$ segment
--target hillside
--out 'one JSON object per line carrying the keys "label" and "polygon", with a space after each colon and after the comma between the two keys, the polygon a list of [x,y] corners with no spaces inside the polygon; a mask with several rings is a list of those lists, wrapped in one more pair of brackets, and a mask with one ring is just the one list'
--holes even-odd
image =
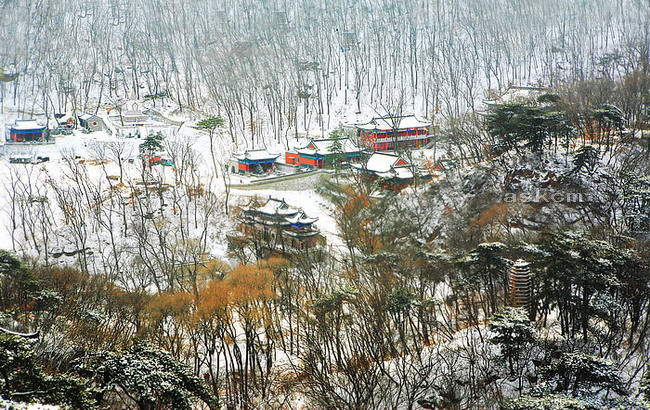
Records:
{"label": "hillside", "polygon": [[76,409],[650,409],[650,5],[636,0],[466,0],[299,0],[295,2],[239,0],[57,0],[0,0],[0,377],[0,407]]}

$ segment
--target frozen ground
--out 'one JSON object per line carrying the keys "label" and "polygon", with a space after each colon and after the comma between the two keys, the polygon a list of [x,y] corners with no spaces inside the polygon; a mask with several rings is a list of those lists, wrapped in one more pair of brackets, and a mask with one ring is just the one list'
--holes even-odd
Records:
{"label": "frozen ground", "polygon": [[[0,185],[0,208],[5,211],[0,213],[0,248],[13,249],[10,231],[10,220],[11,196],[7,182],[12,171],[24,169],[43,181],[47,178],[60,179],[66,167],[63,157],[79,157],[83,159],[101,159],[97,147],[117,140],[126,145],[124,157],[133,159],[137,164],[139,147],[143,140],[138,138],[119,138],[109,120],[107,113],[100,110],[100,115],[105,121],[110,131],[104,131],[87,134],[77,130],[70,136],[57,135],[54,144],[31,145],[11,144],[0,145],[0,177],[4,183]],[[171,105],[159,105],[156,109],[158,116],[168,122],[183,125],[171,127],[166,142],[171,150],[175,144],[188,143],[196,156],[201,173],[211,192],[218,196],[223,194],[224,182],[220,175],[213,179],[216,166],[218,173],[231,157],[232,153],[246,148],[245,142],[233,143],[231,136],[223,129],[215,133],[212,147],[208,134],[192,128],[197,119],[205,118],[205,114],[189,111],[180,114],[174,111]],[[318,218],[317,226],[326,238],[329,245],[338,248],[344,246],[337,234],[332,205],[315,191],[321,183],[322,173],[278,182],[258,187],[232,188],[232,203],[242,203],[255,195],[280,197],[293,205],[302,207],[308,215]],[[90,178],[99,181],[109,175],[118,175],[118,166],[112,162],[100,167],[88,162],[85,167]],[[306,138],[294,136],[280,141],[267,140],[267,149],[283,153],[287,146],[291,147],[304,145]],[[49,157],[51,161],[36,165],[9,164],[9,156]],[[437,150],[425,149],[415,152],[413,158],[417,163],[443,156],[445,151],[439,147]],[[0,130],[5,131],[5,124],[23,116],[15,110],[5,107],[5,111],[0,114]],[[211,241],[210,250],[214,257],[224,257],[226,250],[225,244]],[[368,119],[373,113],[348,117],[341,110],[340,115],[341,122],[357,122]],[[125,180],[130,181],[141,177],[136,166],[127,165],[125,169]],[[173,174],[170,167],[157,167],[159,172],[167,173],[166,180],[173,181]],[[127,107],[138,103],[140,109],[148,110],[150,102],[134,101],[127,102]],[[225,221],[217,229],[227,229],[233,223]],[[63,242],[57,240],[58,246],[65,246],[65,235],[60,235]],[[238,176],[232,176],[230,183],[239,184]],[[214,232],[214,238],[219,237],[223,232]],[[214,152],[215,161],[211,160]]]}
{"label": "frozen ground", "polygon": [[[5,144],[0,146],[0,177],[4,182],[0,187],[0,208],[5,211],[0,213],[0,248],[13,249],[10,231],[11,188],[8,183],[11,173],[30,173],[43,182],[46,178],[60,179],[67,168],[64,157],[79,157],[86,160],[99,159],[97,147],[109,142],[118,140],[126,145],[125,157],[138,161],[139,146],[143,140],[135,138],[118,138],[106,132],[97,132],[86,134],[76,130],[73,135],[66,136],[58,135],[54,144]],[[336,224],[332,216],[332,205],[314,191],[320,179],[310,177],[262,189],[232,190],[232,203],[241,203],[256,195],[264,197],[272,196],[284,199],[289,203],[303,208],[308,215],[318,218],[317,225],[327,239],[329,245],[337,247],[343,245],[337,236]],[[207,181],[214,172],[208,135],[191,128],[192,121],[188,121],[182,126],[177,128],[177,132],[166,140],[170,146],[177,142],[189,142],[199,163],[199,168]],[[225,163],[236,148],[232,146],[229,138],[221,133],[215,136],[215,155],[218,166]],[[85,168],[90,178],[98,182],[107,175],[119,175],[117,164],[110,162],[102,167],[91,162],[86,163]],[[8,158],[12,156],[50,157],[48,162],[34,165],[10,164]],[[140,178],[136,166],[127,164],[125,168],[125,182]],[[224,188],[221,176],[213,179],[209,189],[216,195],[222,195]],[[210,249],[214,257],[225,257],[226,244],[212,243]],[[6,113],[0,116],[0,129],[4,130],[4,123],[15,120],[15,113]],[[168,175],[166,179],[172,180],[173,176],[172,167],[157,167],[158,171]],[[225,223],[222,229],[230,224]]]}

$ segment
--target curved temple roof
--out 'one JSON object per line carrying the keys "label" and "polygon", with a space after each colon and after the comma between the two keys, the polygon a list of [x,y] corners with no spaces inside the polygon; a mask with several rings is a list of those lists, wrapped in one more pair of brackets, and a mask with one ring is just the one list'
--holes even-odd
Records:
{"label": "curved temple roof", "polygon": [[289,205],[285,201],[269,197],[266,203],[262,207],[251,209],[247,212],[251,212],[273,216],[279,216],[283,218],[286,223],[293,224],[299,223],[300,224],[310,224],[316,222],[319,218],[312,218],[306,215],[304,211],[300,208]]}
{"label": "curved temple roof", "polygon": [[364,130],[370,130],[385,131],[397,129],[403,129],[424,128],[432,125],[432,121],[422,120],[418,119],[415,115],[411,115],[407,116],[392,116],[378,117],[374,118],[368,122],[354,125],[359,129]]}
{"label": "curved temple roof", "polygon": [[9,125],[10,128],[16,131],[29,131],[38,130],[42,131],[47,127],[41,125],[35,120],[16,120],[14,124]]}
{"label": "curved temple roof", "polygon": [[320,155],[327,155],[336,153],[335,144],[338,141],[341,153],[356,153],[362,150],[350,140],[351,139],[346,137],[344,138],[331,138],[313,139],[303,147],[295,147],[296,152],[309,155],[319,154]]}
{"label": "curved temple roof", "polygon": [[351,164],[354,169],[373,173],[382,178],[410,179],[414,177],[414,173],[411,165],[400,156],[396,154],[387,152],[374,152],[365,165],[359,164]]}
{"label": "curved temple roof", "polygon": [[374,152],[370,157],[365,165],[359,164],[352,164],[353,167],[357,169],[370,171],[373,172],[387,172],[394,167],[408,165],[399,155],[387,152]]}
{"label": "curved temple roof", "polygon": [[233,154],[233,157],[238,160],[273,160],[278,158],[281,154],[272,153],[265,149],[257,149],[255,150],[246,150],[243,152]]}

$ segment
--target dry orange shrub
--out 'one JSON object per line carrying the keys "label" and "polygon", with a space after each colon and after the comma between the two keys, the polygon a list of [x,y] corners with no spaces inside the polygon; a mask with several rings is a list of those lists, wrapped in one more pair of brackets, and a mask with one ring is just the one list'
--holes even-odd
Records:
{"label": "dry orange shrub", "polygon": [[434,173],[442,170],[442,168],[440,164],[431,160],[427,160],[423,163],[422,167],[426,170],[427,173],[432,174]]}
{"label": "dry orange shrub", "polygon": [[372,232],[372,225],[373,219],[369,216],[363,217],[363,211],[371,207],[372,203],[370,197],[365,193],[356,191],[348,186],[345,190],[348,196],[348,201],[342,206],[342,220],[345,226],[343,229],[347,230],[349,235],[353,236],[356,245],[364,249],[371,254],[377,252],[382,248],[382,243],[380,237]]}
{"label": "dry orange shrub", "polygon": [[240,265],[230,272],[225,279],[213,279],[200,288],[198,295],[187,292],[165,292],[153,297],[146,305],[145,310],[150,320],[156,322],[168,317],[172,317],[188,320],[192,323],[216,318],[227,319],[230,314],[230,308],[237,306],[250,306],[256,302],[270,298],[275,295],[272,286],[274,278],[273,271],[268,266],[276,268],[287,266],[288,262],[280,258],[274,258],[257,265]]}
{"label": "dry orange shrub", "polygon": [[263,268],[267,268],[275,272],[289,267],[290,263],[286,258],[278,257],[274,256],[264,260],[260,260],[258,263],[259,266]]}
{"label": "dry orange shrub", "polygon": [[200,294],[197,304],[197,314],[202,317],[206,317],[223,313],[225,309],[230,303],[230,288],[229,284],[222,280],[213,280],[208,285]]}
{"label": "dry orange shrub", "polygon": [[160,320],[167,316],[179,316],[188,313],[190,310],[194,300],[192,294],[185,292],[179,292],[177,293],[161,293],[151,300],[147,305],[146,309],[150,316],[155,321]]}
{"label": "dry orange shrub", "polygon": [[497,203],[492,206],[483,212],[478,217],[473,219],[470,223],[470,226],[474,226],[476,227],[483,228],[498,221],[502,218],[508,214],[509,208],[507,204],[503,203]]}
{"label": "dry orange shrub", "polygon": [[239,265],[223,279],[212,280],[200,293],[196,302],[197,314],[202,317],[227,313],[227,308],[233,304],[246,304],[270,298],[274,296],[272,285],[274,279],[273,272],[269,266],[276,268],[286,266],[289,262],[280,258],[272,258],[257,265]]}
{"label": "dry orange shrub", "polygon": [[455,213],[456,212],[454,208],[448,205],[446,205],[443,210],[442,213],[443,216],[448,216]]}
{"label": "dry orange shrub", "polygon": [[239,265],[225,279],[231,287],[230,296],[233,303],[248,303],[269,298],[273,296],[273,291],[271,287],[273,279],[273,274],[270,269],[262,268],[256,265]]}

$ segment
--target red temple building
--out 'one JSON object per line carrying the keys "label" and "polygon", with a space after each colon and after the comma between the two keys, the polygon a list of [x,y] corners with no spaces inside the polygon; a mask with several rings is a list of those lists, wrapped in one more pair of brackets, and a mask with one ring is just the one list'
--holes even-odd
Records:
{"label": "red temple building", "polygon": [[319,169],[332,164],[336,161],[348,161],[356,159],[362,154],[362,150],[348,138],[323,138],[321,139],[311,139],[304,147],[296,147],[293,152],[289,151],[285,153],[285,162],[290,165],[304,165]]}
{"label": "red temple building", "polygon": [[432,138],[430,134],[431,121],[421,120],[414,115],[407,116],[393,116],[377,117],[366,123],[356,124],[355,126],[360,144],[375,151],[381,151],[394,150],[402,148],[419,148],[428,144]]}
{"label": "red temple building", "polygon": [[41,142],[45,140],[45,133],[46,127],[38,124],[36,120],[16,120],[14,124],[8,125],[9,133],[6,139],[7,142]]}
{"label": "red temple building", "polygon": [[264,149],[259,149],[255,150],[247,150],[241,153],[232,154],[237,161],[238,165],[238,171],[242,173],[245,172],[258,173],[260,174],[273,171],[275,167],[275,163],[280,154],[271,153]]}

